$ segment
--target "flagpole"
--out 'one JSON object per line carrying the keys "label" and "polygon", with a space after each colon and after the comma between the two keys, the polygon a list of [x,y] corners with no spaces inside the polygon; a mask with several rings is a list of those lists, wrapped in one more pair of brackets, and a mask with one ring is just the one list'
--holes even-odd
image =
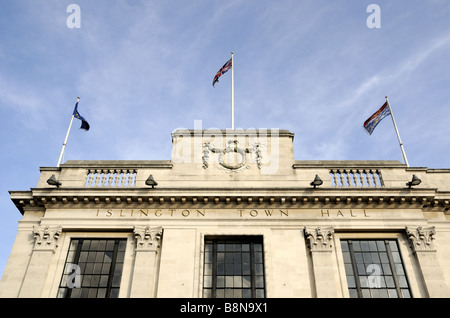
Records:
{"label": "flagpole", "polygon": [[403,144],[400,137],[395,120],[394,115],[387,96],[386,97],[386,101],[388,105],[391,115],[391,116],[394,126],[398,139],[399,143],[402,153],[403,158],[407,166],[408,168],[409,166],[409,164],[407,159],[406,154],[403,147]]}
{"label": "flagpole", "polygon": [[231,52],[231,59],[232,63],[231,72],[232,73],[231,78],[231,118],[231,126],[233,131],[234,129],[234,67],[233,52]]}
{"label": "flagpole", "polygon": [[[62,148],[58,162],[57,167],[61,166],[60,165],[64,154],[65,148],[69,135],[72,125],[74,117],[74,114],[72,114],[71,120],[66,135]],[[81,97],[77,97],[77,103],[79,102],[80,98]]]}

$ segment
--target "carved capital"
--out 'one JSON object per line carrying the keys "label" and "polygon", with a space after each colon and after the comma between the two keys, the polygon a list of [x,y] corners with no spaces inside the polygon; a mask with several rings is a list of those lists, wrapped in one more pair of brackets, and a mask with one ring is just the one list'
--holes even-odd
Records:
{"label": "carved capital", "polygon": [[305,236],[308,241],[310,250],[311,252],[318,251],[332,251],[332,246],[334,231],[333,227],[316,227],[314,228],[305,228]]}
{"label": "carved capital", "polygon": [[35,240],[35,244],[34,249],[37,250],[50,250],[55,251],[57,247],[57,242],[62,231],[62,227],[37,226],[33,226],[33,232]]}
{"label": "carved capital", "polygon": [[421,251],[434,251],[434,246],[433,242],[436,232],[434,226],[430,227],[417,227],[419,228],[406,227],[406,232],[408,237],[410,241],[411,248],[416,252]]}
{"label": "carved capital", "polygon": [[134,234],[136,241],[136,251],[156,251],[160,246],[160,241],[162,237],[162,227],[151,228],[148,226],[134,226]]}

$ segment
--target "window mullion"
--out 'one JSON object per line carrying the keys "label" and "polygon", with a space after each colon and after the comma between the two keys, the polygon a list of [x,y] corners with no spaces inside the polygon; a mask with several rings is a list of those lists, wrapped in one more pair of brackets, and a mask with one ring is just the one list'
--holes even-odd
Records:
{"label": "window mullion", "polygon": [[358,269],[357,267],[355,253],[353,247],[353,242],[352,240],[348,240],[348,244],[349,248],[350,256],[351,259],[354,276],[358,297],[361,298],[363,297],[362,292],[362,290],[359,278]]}
{"label": "window mullion", "polygon": [[[81,252],[81,247],[83,243],[83,240],[76,240],[78,241],[77,248],[75,252],[74,261],[73,259],[73,264],[76,264],[78,267],[79,265],[79,259]],[[69,288],[67,293],[66,298],[70,298],[72,293],[73,288]],[[69,250],[70,248],[70,246],[74,240],[73,239],[69,245]],[[81,281],[82,283],[82,278],[84,277],[81,277]],[[66,259],[66,263],[67,265],[67,261]],[[81,285],[80,283],[80,287],[81,289]],[[80,274],[81,276],[81,273]]]}
{"label": "window mullion", "polygon": [[118,252],[119,242],[118,240],[115,240],[114,245],[113,253],[112,257],[112,261],[109,274],[109,278],[108,281],[106,294],[109,299],[111,291],[111,290],[113,279],[114,281],[114,275],[116,264],[116,260]]}
{"label": "window mullion", "polygon": [[213,259],[212,262],[212,277],[211,296],[212,298],[216,298],[217,292],[216,294],[217,282],[217,241],[214,241],[212,244],[213,251],[212,252]]}
{"label": "window mullion", "polygon": [[402,296],[400,288],[400,285],[395,266],[395,262],[394,262],[390,245],[388,241],[386,241],[385,244],[388,253],[387,253],[391,270],[395,285],[395,288],[397,292],[398,297],[401,298]]}
{"label": "window mullion", "polygon": [[256,298],[256,274],[255,269],[254,250],[254,242],[250,242],[250,266],[251,286],[251,294],[252,298]]}

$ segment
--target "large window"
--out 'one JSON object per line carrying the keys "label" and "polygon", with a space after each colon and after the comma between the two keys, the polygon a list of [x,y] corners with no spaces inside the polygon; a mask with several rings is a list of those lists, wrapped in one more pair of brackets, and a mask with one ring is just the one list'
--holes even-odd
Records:
{"label": "large window", "polygon": [[205,239],[204,262],[203,297],[210,298],[261,298],[265,297],[264,261],[263,252],[263,246],[262,237],[244,236],[242,237],[235,237],[211,239]]}
{"label": "large window", "polygon": [[407,298],[411,297],[409,286],[397,242],[396,240],[341,240],[341,245],[350,297],[355,298],[395,298],[400,297]]}
{"label": "large window", "polygon": [[64,271],[60,284],[58,294],[58,298],[114,298],[118,297],[124,257],[126,246],[126,239],[72,239],[70,245],[66,260]]}

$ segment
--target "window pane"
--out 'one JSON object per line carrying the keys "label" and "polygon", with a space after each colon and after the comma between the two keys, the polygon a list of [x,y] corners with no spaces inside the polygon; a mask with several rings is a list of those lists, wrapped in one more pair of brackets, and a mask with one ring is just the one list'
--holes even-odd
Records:
{"label": "window pane", "polygon": [[399,286],[402,288],[407,288],[408,286],[408,284],[405,276],[398,276]]}
{"label": "window pane", "polygon": [[359,297],[358,293],[356,289],[349,289],[349,292],[350,298],[357,298]]}
{"label": "window pane", "polygon": [[352,264],[345,264],[345,271],[347,275],[353,275],[353,269]]}
{"label": "window pane", "polygon": [[346,241],[341,241],[341,248],[343,252],[345,252],[349,251],[348,242]]}
{"label": "window pane", "polygon": [[204,282],[203,280],[204,287],[212,287],[212,277],[210,276],[204,276]]}
{"label": "window pane", "polygon": [[242,276],[234,276],[233,279],[234,279],[233,284],[234,287],[242,288]]}
{"label": "window pane", "polygon": [[374,252],[378,250],[377,247],[376,241],[370,241],[368,242],[369,244],[369,250]]}
{"label": "window pane", "polygon": [[386,252],[381,252],[383,253],[379,253],[380,259],[382,263],[389,263],[389,260]]}
{"label": "window pane", "polygon": [[389,298],[398,298],[397,291],[394,289],[388,289],[388,292]]}
{"label": "window pane", "polygon": [[411,298],[411,295],[409,289],[401,289],[401,291],[403,298]]}
{"label": "window pane", "polygon": [[242,287],[249,288],[252,286],[252,281],[250,276],[242,276]]}
{"label": "window pane", "polygon": [[367,241],[361,241],[361,250],[364,251],[369,251],[369,242]]}
{"label": "window pane", "polygon": [[385,243],[382,241],[376,241],[378,251],[384,251],[386,250]]}
{"label": "window pane", "polygon": [[218,285],[215,285],[219,288],[225,287],[225,276],[218,276],[216,277],[217,281],[216,284]]}
{"label": "window pane", "polygon": [[255,286],[258,288],[263,288],[264,286],[264,277],[262,276],[256,276],[255,281]]}
{"label": "window pane", "polygon": [[355,288],[356,286],[356,285],[355,281],[354,276],[347,276],[347,283],[349,288]]}
{"label": "window pane", "polygon": [[404,272],[403,267],[401,263],[397,263],[399,264],[395,264],[395,268],[397,276],[398,275],[404,275]]}
{"label": "window pane", "polygon": [[255,267],[255,275],[263,275],[263,264],[256,264]]}
{"label": "window pane", "polygon": [[350,252],[343,252],[343,255],[344,263],[351,263]]}
{"label": "window pane", "polygon": [[233,282],[234,284],[234,277],[232,276],[226,276],[225,281],[225,287],[232,287],[234,286]]}
{"label": "window pane", "polygon": [[392,252],[392,255],[394,263],[400,263],[401,261],[399,252]]}
{"label": "window pane", "polygon": [[380,257],[379,257],[378,253],[374,252],[372,253],[370,253],[372,260],[373,263],[381,263]]}
{"label": "window pane", "polygon": [[211,290],[212,289],[204,289],[203,293],[203,297],[206,298],[210,298],[212,297]]}

